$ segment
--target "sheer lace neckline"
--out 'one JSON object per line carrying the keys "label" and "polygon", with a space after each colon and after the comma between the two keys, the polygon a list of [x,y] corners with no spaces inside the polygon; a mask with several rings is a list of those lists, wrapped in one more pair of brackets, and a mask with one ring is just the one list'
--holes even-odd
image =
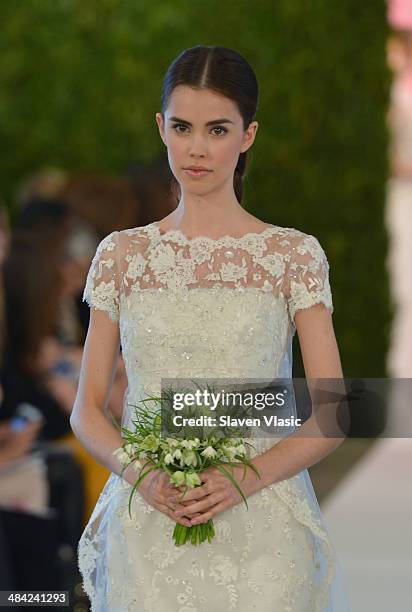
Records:
{"label": "sheer lace neckline", "polygon": [[154,222],[148,225],[155,229],[159,237],[166,238],[171,241],[176,240],[180,243],[193,243],[197,241],[207,242],[215,244],[216,243],[222,242],[240,243],[251,238],[265,238],[275,232],[278,228],[278,226],[271,224],[260,232],[248,232],[238,237],[229,235],[225,235],[217,238],[213,238],[206,236],[199,236],[189,237],[183,233],[180,229],[171,229],[164,231],[159,227],[158,222]]}

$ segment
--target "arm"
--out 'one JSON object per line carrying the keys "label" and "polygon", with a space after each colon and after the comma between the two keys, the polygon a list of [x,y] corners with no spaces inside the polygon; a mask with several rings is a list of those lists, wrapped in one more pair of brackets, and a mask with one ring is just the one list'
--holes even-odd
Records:
{"label": "arm", "polygon": [[[124,441],[120,433],[106,416],[105,412],[117,366],[120,344],[119,320],[120,292],[120,280],[114,264],[114,248],[115,242],[110,235],[99,247],[89,273],[83,298],[91,305],[89,326],[83,353],[78,390],[70,419],[70,423],[74,433],[89,453],[100,463],[112,472],[123,477],[130,485],[134,485],[138,477],[134,465],[130,465],[122,472],[123,467],[113,453]],[[149,473],[138,487],[138,491],[148,503],[179,523],[186,526],[190,524],[187,519],[176,517],[168,503],[166,494],[176,490],[169,482],[169,477],[159,468]]]}
{"label": "arm", "polygon": [[[289,478],[315,464],[332,452],[343,442],[344,438],[324,438],[321,434],[313,436],[313,427],[317,428],[313,415],[304,424],[300,429],[281,441],[264,453],[254,458],[253,462],[261,474],[261,479],[257,480],[255,475],[252,476],[256,486],[256,491],[270,484]],[[295,318],[296,327],[298,335],[307,379],[326,378],[343,378],[341,363],[333,326],[331,313],[320,303],[311,308],[297,312]],[[304,437],[305,432],[312,433],[310,437]]]}
{"label": "arm", "polygon": [[120,474],[122,467],[117,458],[111,453],[123,443],[121,435],[105,414],[105,409],[109,396],[119,354],[120,341],[118,324],[110,319],[106,313],[92,308],[90,314],[90,321],[83,354],[78,391],[70,419],[70,424],[75,434],[90,454],[100,463],[113,473]]}
{"label": "arm", "polygon": [[[313,235],[299,234],[291,239],[291,247],[283,287],[290,317],[294,322],[298,334],[308,387],[314,408],[317,399],[316,392],[316,379],[343,379],[339,391],[344,395],[343,373],[332,321],[333,306],[329,278],[329,265],[325,252],[317,239]],[[329,427],[330,419],[335,419],[337,406],[329,403],[313,412],[312,416],[296,431],[253,460],[257,468],[261,470],[262,479],[256,482],[257,490],[274,483],[292,477],[301,471],[315,464],[334,450],[343,442],[343,437],[325,437],[319,425],[320,419]],[[331,431],[336,431],[336,419],[332,423]],[[333,384],[336,390],[336,380]]]}
{"label": "arm", "polygon": [[[120,433],[105,414],[119,355],[120,343],[119,320],[121,285],[121,279],[119,271],[119,255],[118,232],[114,232],[101,241],[97,249],[88,273],[83,298],[90,306],[90,320],[82,358],[78,389],[70,419],[70,424],[74,433],[86,449],[96,460],[113,473],[120,475],[122,467],[117,458],[113,455],[113,451],[124,443]],[[130,469],[123,471],[123,477],[132,484],[132,475]]]}

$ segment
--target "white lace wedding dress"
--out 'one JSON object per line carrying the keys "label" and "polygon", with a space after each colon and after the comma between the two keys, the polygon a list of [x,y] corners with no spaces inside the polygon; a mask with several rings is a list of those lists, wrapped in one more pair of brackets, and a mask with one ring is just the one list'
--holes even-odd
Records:
{"label": "white lace wedding dress", "polygon": [[[271,226],[259,233],[213,239],[202,237],[189,238],[177,229],[162,233],[156,222],[145,226],[110,234],[100,243],[88,274],[84,297],[91,307],[106,311],[112,320],[119,322],[122,348],[129,384],[124,403],[123,427],[131,427],[132,406],[151,393],[160,394],[162,377],[233,378],[269,379],[292,376],[291,361],[295,311],[322,302],[333,312],[326,256],[317,239],[296,229]],[[240,612],[348,612],[345,589],[339,564],[324,523],[307,470],[270,486],[248,497],[248,510],[243,501],[214,518],[216,536],[210,544],[175,546],[172,537],[174,521],[144,501],[140,493],[134,496],[131,519],[128,513],[130,485],[114,473],[109,477],[80,541],[78,551],[79,569],[94,612],[197,612],[234,610]],[[265,451],[280,439],[256,438],[251,456]]]}

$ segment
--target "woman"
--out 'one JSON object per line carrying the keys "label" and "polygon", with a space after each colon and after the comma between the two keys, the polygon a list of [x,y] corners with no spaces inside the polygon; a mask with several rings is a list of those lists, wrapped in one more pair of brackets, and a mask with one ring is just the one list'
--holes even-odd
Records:
{"label": "woman", "polygon": [[[140,484],[130,519],[126,503],[137,474],[130,465],[120,479],[121,466],[112,453],[123,441],[103,413],[120,341],[129,382],[122,425],[131,428],[131,406],[151,393],[160,394],[161,378],[273,378],[291,375],[291,340],[297,327],[308,378],[341,378],[342,371],[331,319],[332,305],[326,256],[316,238],[296,229],[266,224],[245,211],[241,204],[247,150],[253,145],[258,125],[255,119],[259,89],[252,68],[238,52],[219,46],[199,46],[183,51],[167,70],[162,93],[162,112],[155,115],[170,165],[182,193],[176,210],[159,222],[110,234],[99,245],[88,276],[83,298],[92,306],[78,393],[71,419],[73,430],[91,454],[112,472],[79,543],[79,564],[93,611],[187,612],[223,609],[294,612],[347,610],[339,568],[306,469],[336,448],[342,439],[259,439],[253,462],[262,476],[259,481],[251,470],[242,482],[243,468],[233,471],[248,499],[249,511],[232,485],[214,468],[200,472],[203,484],[187,493],[184,500],[160,470],[154,472]],[[214,518],[216,536],[210,544],[175,546],[171,536],[175,522],[188,526]]]}

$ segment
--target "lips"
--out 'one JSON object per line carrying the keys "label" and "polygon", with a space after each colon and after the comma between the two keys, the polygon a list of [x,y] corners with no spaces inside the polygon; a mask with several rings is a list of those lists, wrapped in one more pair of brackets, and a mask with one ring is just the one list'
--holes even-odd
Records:
{"label": "lips", "polygon": [[193,177],[197,177],[204,176],[210,173],[211,172],[210,170],[198,167],[199,168],[194,167],[192,168],[186,168],[184,169],[187,174]]}
{"label": "lips", "polygon": [[202,171],[211,171],[208,168],[200,166],[192,166],[184,168],[185,170]]}

